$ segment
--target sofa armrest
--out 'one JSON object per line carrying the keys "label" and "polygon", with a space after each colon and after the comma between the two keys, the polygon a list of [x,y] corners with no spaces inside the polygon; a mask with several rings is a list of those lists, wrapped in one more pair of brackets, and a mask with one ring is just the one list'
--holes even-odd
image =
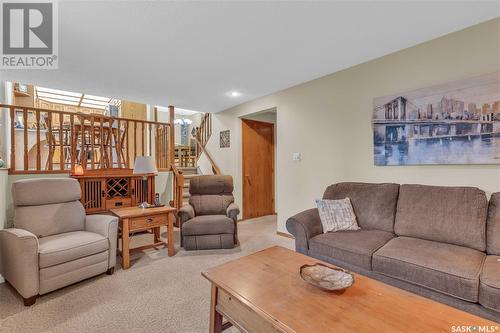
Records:
{"label": "sofa armrest", "polygon": [[226,212],[227,216],[232,219],[236,222],[237,221],[237,217],[240,212],[238,205],[234,203],[232,203],[227,207]]}
{"label": "sofa armrest", "polygon": [[295,237],[295,243],[296,251],[302,253],[307,254],[309,247],[309,240],[315,236],[323,233],[323,229],[317,208],[313,208],[304,211],[293,216],[289,218],[286,222],[286,227],[289,232]]}
{"label": "sofa armrest", "polygon": [[39,294],[39,274],[38,251],[38,240],[36,236],[27,230],[14,228],[0,230],[0,273],[19,293],[24,298],[29,298]]}
{"label": "sofa armrest", "polygon": [[187,204],[182,207],[182,208],[178,210],[178,215],[180,219],[180,222],[181,224],[195,217],[195,215],[194,208],[189,204]]}
{"label": "sofa armrest", "polygon": [[107,238],[109,243],[109,252],[108,269],[115,267],[116,263],[117,240],[118,224],[118,218],[110,215],[87,215],[85,219],[85,230],[91,232],[99,234]]}

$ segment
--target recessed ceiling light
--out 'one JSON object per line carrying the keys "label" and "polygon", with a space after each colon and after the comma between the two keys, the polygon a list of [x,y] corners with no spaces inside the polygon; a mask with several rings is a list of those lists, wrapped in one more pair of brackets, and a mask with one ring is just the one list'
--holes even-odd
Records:
{"label": "recessed ceiling light", "polygon": [[231,93],[230,91],[230,96],[233,97],[238,97],[242,94],[240,92],[236,91],[232,91]]}

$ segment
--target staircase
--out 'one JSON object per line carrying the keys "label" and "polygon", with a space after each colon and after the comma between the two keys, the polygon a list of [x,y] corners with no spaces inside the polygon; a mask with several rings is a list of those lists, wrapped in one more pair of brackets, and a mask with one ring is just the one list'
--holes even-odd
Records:
{"label": "staircase", "polygon": [[184,180],[182,192],[182,204],[184,205],[188,203],[190,195],[189,191],[189,187],[190,181],[192,178],[200,175],[198,168],[194,167],[183,167],[178,169],[181,170],[184,177]]}
{"label": "staircase", "polygon": [[189,163],[183,163],[183,159],[175,159],[175,162],[171,166],[174,176],[174,197],[171,203],[171,205],[179,210],[184,204],[188,203],[190,195],[189,192],[189,183],[192,178],[200,175],[197,166],[197,162],[200,155],[204,153],[212,166],[212,170],[215,175],[220,175],[221,171],[211,157],[209,153],[205,150],[205,146],[208,142],[212,133],[212,114],[206,113],[203,117],[200,124],[196,129],[192,139],[195,141],[195,154],[196,158],[194,162],[194,166],[185,166]]}

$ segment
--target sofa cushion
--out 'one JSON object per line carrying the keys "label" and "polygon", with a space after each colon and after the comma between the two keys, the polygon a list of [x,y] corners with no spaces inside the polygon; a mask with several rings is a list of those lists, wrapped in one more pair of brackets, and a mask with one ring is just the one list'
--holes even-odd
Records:
{"label": "sofa cushion", "polygon": [[349,197],[344,199],[334,200],[321,199],[323,200],[316,200],[316,204],[324,232],[333,232],[351,230],[358,230],[360,229],[357,223],[355,215]]}
{"label": "sofa cushion", "polygon": [[469,247],[481,251],[486,250],[486,220],[488,203],[484,191],[471,187],[451,187],[416,185],[401,185],[399,193],[395,225],[395,233],[400,236],[406,236]]}
{"label": "sofa cushion", "polygon": [[230,249],[235,247],[234,239],[232,234],[218,234],[216,235],[199,235],[183,236],[183,248],[186,250],[199,250],[222,249]]}
{"label": "sofa cushion", "polygon": [[205,194],[232,194],[233,190],[233,180],[231,176],[227,175],[205,175],[191,178],[190,183],[189,190],[190,194],[194,195],[196,194],[200,195]]}
{"label": "sofa cushion", "polygon": [[345,182],[331,185],[327,187],[323,195],[323,199],[336,200],[348,197],[351,201],[357,220],[359,226],[363,229],[374,229],[386,231],[392,233],[394,229],[394,222],[399,186],[398,184],[386,183],[382,184],[364,183]]}
{"label": "sofa cushion", "polygon": [[195,217],[182,224],[182,235],[205,235],[228,234],[234,234],[234,221],[230,218],[224,215],[205,215]]}
{"label": "sofa cushion", "polygon": [[494,255],[500,255],[500,192],[496,192],[498,193],[493,193],[490,199],[489,204],[487,223],[487,233],[486,237],[487,247],[487,253]]}
{"label": "sofa cushion", "polygon": [[234,198],[232,194],[205,194],[201,195],[191,195],[189,199],[189,203],[194,209],[196,215],[225,215],[227,208],[230,204],[234,202]]}
{"label": "sofa cushion", "polygon": [[408,282],[450,295],[468,301],[477,302],[478,298],[479,276],[485,256],[484,253],[470,248],[414,238],[404,237],[398,237],[393,239],[373,254],[372,265],[374,271]]}
{"label": "sofa cushion", "polygon": [[479,303],[486,307],[494,310],[500,312],[500,256],[494,256],[492,255],[487,257],[484,263],[480,278]]}
{"label": "sofa cushion", "polygon": [[225,175],[205,175],[191,178],[189,187],[189,191],[191,195],[189,199],[189,203],[194,209],[195,215],[225,215],[229,205],[234,202],[234,198],[232,194],[233,188],[233,180],[231,176]]}
{"label": "sofa cushion", "polygon": [[88,256],[108,250],[109,246],[108,239],[99,234],[85,231],[77,231],[44,237],[39,239],[39,264],[40,268],[48,267],[71,261],[80,258]]}
{"label": "sofa cushion", "polygon": [[332,258],[343,262],[361,267],[371,271],[372,254],[378,249],[395,236],[391,233],[379,230],[366,230],[362,229],[357,231],[347,231],[331,232],[319,235],[312,238],[309,243],[309,254],[313,256],[316,254]]}

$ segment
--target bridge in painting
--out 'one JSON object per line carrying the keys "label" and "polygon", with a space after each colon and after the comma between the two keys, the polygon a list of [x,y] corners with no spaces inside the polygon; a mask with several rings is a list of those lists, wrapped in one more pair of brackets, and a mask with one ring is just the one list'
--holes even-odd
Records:
{"label": "bridge in painting", "polygon": [[414,120],[393,120],[381,119],[373,121],[375,141],[380,142],[392,143],[403,142],[410,140],[421,140],[444,139],[465,138],[470,139],[477,136],[485,136],[500,135],[500,121],[466,120],[426,120],[422,119]]}

